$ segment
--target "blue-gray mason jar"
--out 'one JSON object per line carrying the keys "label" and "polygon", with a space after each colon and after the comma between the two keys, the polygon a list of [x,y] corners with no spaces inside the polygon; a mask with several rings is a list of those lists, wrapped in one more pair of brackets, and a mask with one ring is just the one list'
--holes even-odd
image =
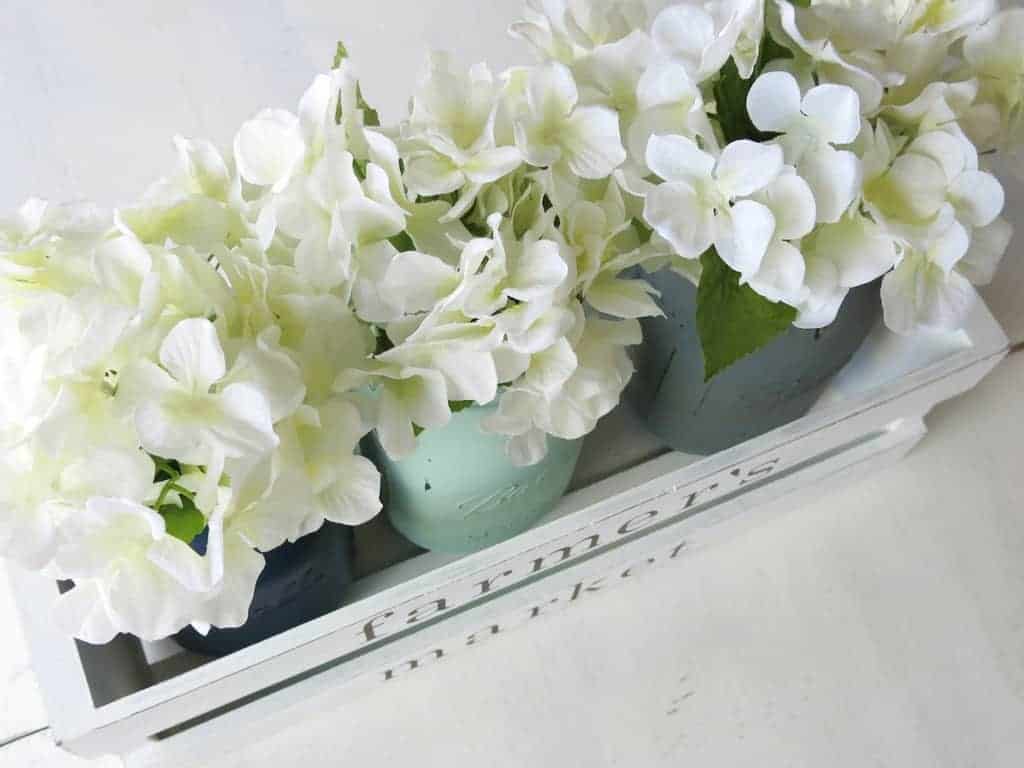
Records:
{"label": "blue-gray mason jar", "polygon": [[648,277],[662,295],[660,302],[666,316],[643,321],[644,344],[636,350],[637,375],[628,395],[652,431],[674,450],[697,455],[711,455],[806,416],[829,382],[852,358],[882,316],[878,282],[851,290],[834,324],[818,331],[791,328],[763,348],[737,362],[705,383],[702,349],[696,326],[697,289],[691,282],[670,271],[662,271]]}

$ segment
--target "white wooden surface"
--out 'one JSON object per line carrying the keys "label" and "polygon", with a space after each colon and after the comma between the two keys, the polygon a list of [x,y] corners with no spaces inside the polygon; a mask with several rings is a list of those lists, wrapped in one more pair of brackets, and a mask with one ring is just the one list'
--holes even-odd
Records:
{"label": "white wooden surface", "polygon": [[[858,486],[822,499],[741,538],[551,618],[368,694],[358,705],[295,726],[289,733],[216,764],[220,766],[333,765],[629,766],[726,765],[865,766],[1015,766],[1024,764],[1024,537],[1020,439],[1024,425],[1024,356],[1017,355],[976,392],[946,407],[930,422],[934,434],[907,461]],[[6,0],[0,34],[0,208],[8,209],[30,194],[116,202],[131,198],[172,161],[169,137],[177,132],[228,141],[238,122],[263,105],[291,106],[313,73],[327,65],[336,38],[343,37],[362,66],[368,97],[394,116],[408,95],[410,74],[428,46],[456,48],[467,62],[486,58],[499,67],[514,60],[516,49],[501,32],[518,7],[516,0],[234,0],[216,3],[185,0]],[[46,725],[4,586],[0,589],[0,744]],[[1024,244],[1019,241],[999,283],[988,291],[991,304],[1016,341],[1024,340]],[[85,765],[52,748],[44,732],[0,746],[1,767]],[[1024,196],[1016,188],[1016,221],[1024,225]]]}

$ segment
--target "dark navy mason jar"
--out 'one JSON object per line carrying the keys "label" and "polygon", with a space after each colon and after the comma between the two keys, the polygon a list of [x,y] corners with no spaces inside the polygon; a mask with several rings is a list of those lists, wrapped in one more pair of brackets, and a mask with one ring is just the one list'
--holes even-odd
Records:
{"label": "dark navy mason jar", "polygon": [[[327,522],[320,530],[292,543],[287,543],[265,554],[265,567],[257,582],[248,620],[242,627],[231,629],[212,629],[205,637],[189,626],[174,637],[187,650],[206,655],[223,656],[252,645],[331,612],[342,605],[348,586],[352,583],[353,543],[352,528]],[[204,531],[191,545],[201,554],[205,552],[207,535]]]}

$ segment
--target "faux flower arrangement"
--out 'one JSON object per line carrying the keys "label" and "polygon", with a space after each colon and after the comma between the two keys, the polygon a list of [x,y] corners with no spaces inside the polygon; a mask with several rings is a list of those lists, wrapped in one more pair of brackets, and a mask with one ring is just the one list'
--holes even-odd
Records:
{"label": "faux flower arrangement", "polygon": [[975,296],[971,286],[990,282],[1011,238],[1012,228],[1002,217],[1004,190],[981,163],[998,149],[1021,169],[1019,150],[1024,136],[1024,8],[1000,12],[996,0],[735,0],[649,4],[641,2],[536,2],[515,32],[533,44],[543,59],[564,65],[579,84],[584,103],[616,108],[629,156],[615,174],[623,189],[643,201],[642,221],[656,233],[647,247],[661,250],[674,269],[699,285],[698,320],[708,379],[792,326],[816,330],[833,323],[849,290],[884,277],[881,290],[886,324],[896,333],[960,329]]}
{"label": "faux flower arrangement", "polygon": [[[543,457],[547,434],[579,439],[615,406],[633,370],[625,348],[641,341],[636,316],[658,312],[643,282],[619,279],[640,242],[617,187],[606,180],[624,158],[615,113],[606,107],[578,108],[562,70],[546,67],[515,72],[516,86],[481,67],[457,72],[443,56],[432,59],[407,122],[386,130],[364,100],[343,48],[332,71],[315,79],[294,113],[265,109],[241,127],[228,154],[207,142],[177,138],[180,166],[135,204],[109,213],[88,205],[54,206],[32,199],[3,227],[0,244],[5,392],[0,493],[0,553],[75,584],[60,599],[58,615],[71,634],[101,644],[120,632],[156,640],[191,624],[199,630],[244,625],[265,552],[317,530],[326,520],[356,526],[381,510],[379,472],[355,449],[372,428],[393,458],[413,452],[418,431],[444,426],[454,409],[501,400],[489,429],[508,437],[510,461],[526,464]],[[594,191],[555,208],[547,194],[554,172],[540,163],[558,168],[561,182],[597,179]],[[205,548],[189,546],[205,530]]]}
{"label": "faux flower arrangement", "polygon": [[[380,511],[378,471],[357,449],[370,430],[392,458],[410,454],[422,429],[441,429],[459,409],[498,402],[484,428],[507,438],[509,461],[526,466],[544,458],[548,437],[579,439],[616,405],[634,370],[627,349],[641,342],[640,319],[660,315],[656,292],[636,271],[668,267],[699,285],[698,324],[709,377],[790,327],[819,328],[833,322],[849,289],[881,278],[886,321],[896,332],[959,327],[974,295],[969,284],[989,281],[1010,239],[1001,186],[980,166],[991,150],[1016,147],[1024,136],[1024,12],[977,0],[732,0],[646,4],[640,0],[534,0],[512,32],[535,48],[541,62],[494,75],[484,64],[462,69],[446,56],[432,56],[405,121],[385,128],[365,100],[344,49],[304,95],[296,112],[264,110],[243,125],[227,153],[204,141],[178,138],[179,167],[135,204],[111,211],[30,201],[0,229],[0,311],[5,399],[0,406],[0,554],[75,584],[62,596],[59,616],[76,637],[102,644],[120,631],[155,640],[191,624],[201,631],[244,624],[265,553],[330,521],[355,526]],[[189,546],[204,531],[205,548]]]}

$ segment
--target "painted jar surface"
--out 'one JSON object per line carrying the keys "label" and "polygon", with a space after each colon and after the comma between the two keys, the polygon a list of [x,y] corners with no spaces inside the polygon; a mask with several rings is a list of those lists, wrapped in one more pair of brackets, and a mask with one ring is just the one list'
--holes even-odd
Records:
{"label": "painted jar surface", "polygon": [[649,278],[662,295],[661,305],[667,317],[644,320],[644,343],[636,352],[637,375],[629,395],[651,430],[673,449],[689,454],[708,455],[729,448],[800,418],[810,410],[834,375],[849,362],[881,317],[880,291],[877,282],[851,290],[834,324],[817,331],[792,328],[755,353],[744,358],[705,383],[702,350],[696,326],[697,289],[690,281],[664,270]]}
{"label": "painted jar surface", "polygon": [[[178,643],[189,650],[206,655],[221,656],[229,654],[329,613],[342,605],[348,585],[352,582],[353,536],[351,528],[327,522],[320,530],[265,554],[266,565],[258,580],[247,623],[241,627],[232,629],[212,629],[205,637],[189,627],[174,637]],[[205,532],[191,545],[202,553],[205,549]]]}
{"label": "painted jar surface", "polygon": [[548,438],[548,455],[539,464],[529,467],[515,467],[505,454],[505,438],[483,432],[480,422],[496,409],[496,405],[472,407],[454,414],[446,427],[424,431],[417,439],[417,451],[401,461],[391,461],[377,445],[373,457],[382,472],[387,489],[385,510],[393,526],[410,541],[428,550],[459,554],[480,550],[525,531],[554,508],[570,484],[582,445],[582,440],[570,441]]}

